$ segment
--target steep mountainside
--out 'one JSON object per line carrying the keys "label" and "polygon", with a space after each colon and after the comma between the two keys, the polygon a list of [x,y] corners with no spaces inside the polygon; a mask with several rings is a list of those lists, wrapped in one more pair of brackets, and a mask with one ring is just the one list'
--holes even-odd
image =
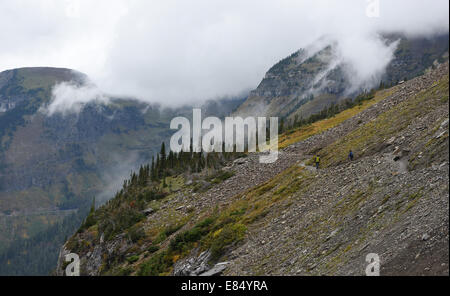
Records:
{"label": "steep mountainside", "polygon": [[[89,103],[78,112],[48,114],[40,111],[52,102],[52,87],[61,82],[68,82],[80,86],[88,82],[87,76],[69,69],[47,68],[21,68],[0,73],[0,263],[0,274],[20,273],[35,268],[13,266],[15,261],[9,256],[2,256],[3,250],[8,254],[18,253],[17,245],[12,246],[13,250],[7,249],[11,242],[24,240],[21,245],[30,246],[26,239],[38,236],[47,237],[48,245],[55,247],[61,244],[65,234],[69,235],[78,225],[74,222],[63,222],[73,227],[67,233],[59,233],[59,241],[53,242],[48,233],[41,233],[49,228],[52,233],[58,233],[50,227],[57,222],[62,222],[64,218],[75,213],[79,222],[85,217],[86,211],[81,209],[87,209],[95,195],[98,202],[110,197],[122,184],[123,179],[139,164],[149,160],[158,151],[162,141],[167,140],[172,133],[169,128],[170,120],[179,115],[191,117],[193,108],[163,109],[155,105],[144,104],[130,99],[114,99],[108,104]],[[206,103],[204,110],[206,114],[220,110],[223,116],[241,103],[241,98]],[[58,255],[53,249],[53,257],[42,264],[34,264],[31,257],[28,263],[40,269],[41,274],[49,272]],[[4,263],[9,262],[10,272],[4,270]],[[31,250],[22,253],[30,254]],[[75,220],[71,215],[68,219]]]}
{"label": "steep mountainside", "polygon": [[249,98],[237,109],[236,114],[251,115],[262,114],[285,117],[292,119],[296,116],[300,118],[305,118],[346,97],[353,97],[365,88],[378,87],[380,81],[389,86],[394,83],[420,75],[436,61],[442,62],[448,58],[449,36],[447,34],[428,38],[408,38],[397,35],[385,35],[385,41],[387,45],[398,41],[392,61],[388,65],[383,76],[374,78],[355,89],[353,70],[347,61],[340,56],[336,41],[324,39],[319,40],[308,48],[299,50],[275,65],[269,70],[257,89],[251,92]]}
{"label": "steep mountainside", "polygon": [[[282,136],[280,140],[286,142],[302,138],[281,150],[277,163],[260,165],[258,153],[231,162],[212,177],[206,171],[202,174],[181,174],[167,179],[160,187],[164,195],[147,197],[151,186],[155,186],[144,173],[134,176],[117,197],[96,211],[92,211],[80,229],[61,248],[56,274],[63,275],[65,266],[64,255],[72,252],[80,255],[82,275],[210,275],[222,273],[226,275],[365,275],[367,253],[376,253],[381,258],[381,275],[449,275],[449,247],[449,69],[447,62],[419,77],[377,92],[371,100],[334,116]],[[321,154],[321,168],[317,170],[311,166],[314,154]],[[351,148],[356,158],[352,162],[346,157]]]}

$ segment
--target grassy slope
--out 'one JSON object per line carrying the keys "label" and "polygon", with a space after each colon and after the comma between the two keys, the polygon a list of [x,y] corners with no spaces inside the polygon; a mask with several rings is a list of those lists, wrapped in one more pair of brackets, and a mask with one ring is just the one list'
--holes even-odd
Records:
{"label": "grassy slope", "polygon": [[376,103],[383,100],[391,94],[392,94],[393,90],[390,89],[386,90],[378,91],[373,99],[363,102],[362,104],[346,110],[338,114],[333,117],[323,120],[321,120],[311,124],[289,132],[279,136],[279,147],[282,148],[286,147],[292,144],[303,140],[315,134],[317,134],[336,126],[342,122],[352,117],[365,110]]}

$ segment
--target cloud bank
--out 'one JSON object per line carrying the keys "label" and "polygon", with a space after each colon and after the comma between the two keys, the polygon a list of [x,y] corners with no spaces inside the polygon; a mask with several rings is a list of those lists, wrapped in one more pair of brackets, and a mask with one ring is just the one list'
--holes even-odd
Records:
{"label": "cloud bank", "polygon": [[41,108],[41,111],[51,117],[54,113],[59,113],[64,115],[68,113],[79,113],[86,104],[92,102],[103,104],[109,103],[110,98],[103,93],[97,86],[89,84],[81,86],[67,82],[63,82],[53,87],[52,92],[52,98],[49,105]]}
{"label": "cloud bank", "polygon": [[[389,60],[392,49],[385,46],[377,36],[378,32],[400,32],[410,35],[424,35],[448,31],[448,1],[398,0],[299,1],[289,0],[274,1],[264,0],[241,1],[227,0],[210,1],[204,0],[183,1],[105,0],[49,0],[33,1],[0,1],[0,41],[0,70],[25,66],[51,66],[72,68],[86,73],[101,90],[116,96],[132,96],[147,102],[157,102],[172,106],[239,94],[244,90],[255,88],[271,66],[284,57],[325,35],[332,36],[338,41],[341,55],[352,64],[359,78],[363,80],[383,70],[383,65]],[[104,101],[103,95],[94,89],[78,89],[64,84],[54,91],[59,95],[54,111],[64,108],[64,98],[77,97],[79,103],[91,99]],[[376,5],[378,9],[367,12],[371,5]],[[377,17],[371,15],[375,10]]]}

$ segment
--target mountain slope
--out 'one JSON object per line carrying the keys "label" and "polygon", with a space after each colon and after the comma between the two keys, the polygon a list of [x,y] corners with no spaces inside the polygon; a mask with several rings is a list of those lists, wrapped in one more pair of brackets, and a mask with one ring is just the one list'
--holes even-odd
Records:
{"label": "mountain slope", "polygon": [[[257,153],[235,161],[222,170],[228,172],[228,178],[214,182],[203,191],[197,185],[206,182],[201,176],[180,175],[170,180],[168,196],[140,205],[153,209],[147,211],[145,216],[129,216],[125,210],[142,201],[136,192],[135,201],[114,199],[110,202],[118,212],[121,221],[131,221],[127,227],[112,236],[105,236],[102,214],[108,208],[101,208],[92,214],[90,221],[68,240],[61,251],[56,273],[60,275],[64,272],[64,255],[72,251],[81,257],[81,273],[89,275],[117,274],[126,275],[207,275],[223,273],[229,275],[363,275],[367,264],[365,260],[367,253],[377,253],[381,259],[381,274],[410,275],[423,274],[448,275],[449,236],[448,231],[449,192],[448,183],[449,145],[448,134],[448,61],[426,74],[377,93],[373,99],[376,103],[353,107],[353,117],[340,116],[317,123],[325,126],[334,120],[336,124],[283,149],[275,164],[259,164]],[[322,160],[321,169],[317,171],[309,165],[315,153],[320,153]],[[349,148],[354,151],[356,158],[351,162],[346,159]],[[145,190],[145,187],[127,188],[130,193]]]}
{"label": "mountain slope", "polygon": [[[192,108],[187,106],[174,109],[166,109],[154,104],[146,104],[130,99],[113,98],[109,103],[87,103],[77,112],[58,113],[50,114],[43,112],[53,100],[52,91],[54,86],[62,82],[68,82],[77,86],[82,86],[90,82],[87,76],[74,70],[55,68],[22,68],[0,72],[0,258],[0,274],[47,274],[56,261],[57,255],[56,248],[63,242],[64,238],[75,230],[79,225],[75,222],[69,222],[68,219],[81,222],[94,196],[99,203],[103,202],[119,189],[129,172],[140,164],[149,160],[159,149],[162,141],[167,141],[171,134],[169,124],[172,118],[180,115],[188,117],[192,116]],[[205,103],[205,115],[220,110],[219,116],[230,111],[243,101],[236,98]],[[8,249],[11,243],[20,241],[19,245],[29,248],[34,248],[27,239],[35,239],[39,240],[44,236],[53,249],[51,257],[37,243],[33,252],[31,249],[19,251],[17,243]],[[31,257],[29,263],[19,264],[21,252],[30,254],[40,250],[44,258],[53,258],[37,264]],[[56,229],[65,229],[66,233],[57,233]],[[52,240],[50,235],[56,235],[59,239]],[[76,214],[75,220],[71,215]]]}
{"label": "mountain slope", "polygon": [[353,97],[365,88],[369,89],[378,86],[381,81],[388,86],[399,81],[412,78],[420,75],[436,61],[441,62],[448,58],[448,34],[441,35],[430,38],[407,38],[400,35],[391,34],[383,36],[386,44],[393,44],[398,41],[393,58],[387,66],[384,75],[374,77],[369,81],[363,81],[361,85],[355,82],[354,70],[349,62],[342,58],[339,52],[337,41],[329,40],[324,38],[307,48],[299,50],[272,67],[256,89],[250,93],[249,98],[238,109],[235,113],[242,115],[250,115],[261,114],[291,118],[305,118],[320,111],[324,108],[347,97]]}

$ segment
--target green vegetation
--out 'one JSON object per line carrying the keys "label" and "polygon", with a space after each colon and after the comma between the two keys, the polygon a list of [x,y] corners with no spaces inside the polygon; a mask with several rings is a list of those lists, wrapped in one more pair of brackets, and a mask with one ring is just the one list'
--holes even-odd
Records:
{"label": "green vegetation", "polygon": [[139,256],[135,255],[128,257],[125,259],[131,264],[139,260]]}
{"label": "green vegetation", "polygon": [[155,276],[162,275],[168,271],[172,265],[173,263],[172,255],[171,257],[166,251],[162,251],[164,252],[158,253],[153,256],[147,261],[141,265],[139,271],[138,270],[138,275],[143,276]]}
{"label": "green vegetation", "polygon": [[175,225],[169,226],[160,232],[157,237],[153,243],[156,244],[158,244],[162,242],[168,238],[171,235],[176,232],[184,226],[181,224],[178,225]]}
{"label": "green vegetation", "polygon": [[[236,219],[229,219],[227,214],[218,216],[215,214],[206,218],[197,223],[193,228],[179,233],[171,240],[167,249],[159,253],[157,253],[140,265],[139,275],[161,275],[170,273],[173,263],[181,257],[187,255],[193,247],[200,245],[202,249],[211,249],[211,261],[216,262],[224,253],[225,248],[231,244],[239,242],[243,238],[247,228],[245,225],[232,222]],[[242,211],[237,214],[242,215]],[[236,215],[236,211],[232,214]]]}
{"label": "green vegetation", "polygon": [[192,229],[179,234],[170,242],[170,251],[177,251],[181,253],[191,247],[191,243],[199,241],[203,236],[211,231],[214,222],[214,218],[207,218],[200,222]]}
{"label": "green vegetation", "polygon": [[[168,272],[171,266],[181,255],[185,254],[198,243],[202,245],[206,244],[205,238],[211,236],[213,232],[227,225],[228,222],[215,223],[217,217],[207,217],[195,225],[192,229],[179,233],[173,237],[186,223],[189,217],[181,218],[172,218],[170,223],[163,227],[158,227],[145,231],[143,226],[145,218],[143,210],[150,206],[157,209],[159,200],[169,198],[184,186],[183,174],[190,173],[199,174],[196,178],[202,177],[198,180],[210,185],[220,183],[234,175],[232,172],[220,170],[222,166],[240,156],[240,153],[212,153],[208,154],[179,152],[181,153],[166,152],[165,144],[163,143],[159,152],[150,164],[141,166],[138,172],[133,172],[128,180],[124,181],[123,188],[117,193],[115,197],[96,210],[94,203],[91,207],[91,211],[77,232],[68,242],[68,246],[71,251],[81,254],[90,250],[92,244],[98,242],[100,232],[106,242],[115,238],[120,234],[126,234],[125,238],[138,246],[145,243],[151,242],[150,247],[143,251],[136,247],[133,252],[144,252],[145,264],[141,263],[139,274],[152,275]],[[139,256],[135,254],[123,259],[117,257],[108,261],[102,268],[102,274],[119,274],[124,271],[116,269],[117,264],[124,260],[130,263],[140,262]],[[237,231],[238,236],[219,236],[215,245],[215,255],[219,254],[221,249],[227,244],[234,240],[242,237],[242,228],[232,228]],[[171,237],[168,249],[160,248]],[[191,188],[195,189],[195,182]],[[208,241],[214,242],[215,238]]]}
{"label": "green vegetation", "polygon": [[241,224],[231,224],[227,225],[216,235],[214,237],[210,244],[211,244],[211,260],[214,261],[218,260],[222,256],[224,252],[225,247],[235,242],[242,240],[247,229],[245,225]]}
{"label": "green vegetation", "polygon": [[[169,179],[187,170],[191,170],[196,171],[205,169],[208,167],[212,168],[225,159],[218,157],[206,157],[199,153],[186,153],[182,152],[177,154],[171,152],[166,156],[165,145],[163,142],[160,152],[150,165],[141,166],[138,173],[132,173],[130,179],[125,181],[122,189],[117,193],[115,198],[111,200],[87,218],[85,224],[79,229],[82,231],[90,226],[96,221],[100,221],[99,227],[99,231],[105,235],[105,240],[110,240],[116,235],[125,231],[144,219],[143,211],[147,204],[149,202],[167,197],[170,194],[169,185],[172,186],[172,182],[168,182]],[[179,229],[183,225],[174,225],[166,229],[159,234],[157,241],[162,241]],[[136,241],[144,236],[142,229],[133,229],[127,231],[131,240]]]}
{"label": "green vegetation", "polygon": [[158,251],[159,249],[159,247],[153,245],[151,246],[146,250],[150,253],[154,253]]}

